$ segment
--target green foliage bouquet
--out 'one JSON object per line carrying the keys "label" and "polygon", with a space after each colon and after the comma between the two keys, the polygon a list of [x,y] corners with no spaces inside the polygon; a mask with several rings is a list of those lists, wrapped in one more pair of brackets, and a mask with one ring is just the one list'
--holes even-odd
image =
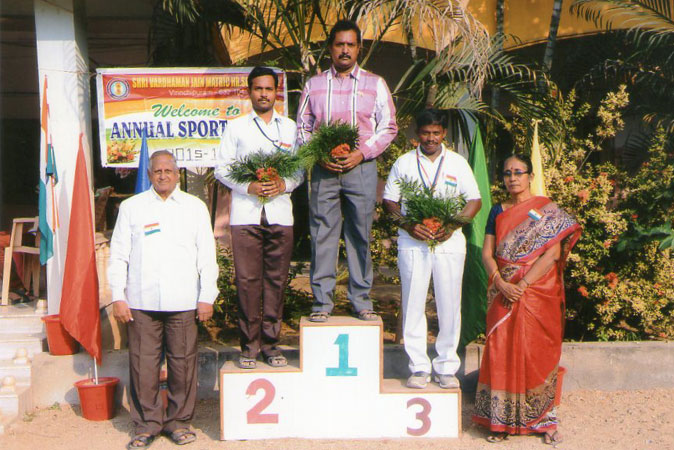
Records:
{"label": "green foliage bouquet", "polygon": [[338,156],[345,156],[357,149],[359,139],[358,128],[341,121],[337,121],[327,124],[322,124],[314,132],[310,140],[299,149],[298,154],[303,167],[309,170],[317,163],[334,162]]}
{"label": "green foliage bouquet", "polygon": [[[246,155],[232,163],[229,168],[228,178],[237,183],[263,182],[274,181],[280,178],[297,178],[301,167],[299,158],[294,154],[282,151],[277,151],[269,154],[259,149],[259,151]],[[266,203],[270,199],[266,197],[258,197],[261,203]]]}
{"label": "green foliage bouquet", "polygon": [[[433,195],[433,191],[418,181],[403,177],[397,182],[400,187],[402,198],[404,202],[406,212],[402,219],[404,225],[410,225],[423,224],[434,233],[443,228],[449,231],[456,229],[470,222],[470,219],[460,215],[466,203],[465,197],[461,194],[449,197],[438,197]],[[434,239],[427,242],[429,249],[433,251],[439,242]]]}

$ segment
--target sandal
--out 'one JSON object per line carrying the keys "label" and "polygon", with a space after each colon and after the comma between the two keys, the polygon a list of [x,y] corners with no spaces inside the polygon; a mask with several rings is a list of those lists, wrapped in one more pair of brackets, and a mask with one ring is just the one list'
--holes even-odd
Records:
{"label": "sandal", "polygon": [[328,321],[330,314],[330,313],[322,311],[318,312],[312,312],[309,316],[309,321],[319,323],[324,323]]}
{"label": "sandal", "polygon": [[357,315],[358,319],[365,321],[375,321],[379,319],[379,316],[375,311],[366,309],[367,310],[361,310]]}
{"label": "sandal", "polygon": [[494,433],[487,436],[486,440],[491,443],[498,443],[508,439],[509,435],[507,433],[503,432],[501,433]]}
{"label": "sandal", "polygon": [[174,444],[179,445],[183,445],[188,444],[196,440],[196,434],[192,431],[186,428],[182,428],[174,431],[169,434],[169,437]]}
{"label": "sandal", "polygon": [[245,369],[255,369],[256,367],[256,359],[254,358],[249,358],[244,356],[240,356],[238,362],[240,368]]}
{"label": "sandal", "polygon": [[270,356],[266,357],[266,361],[269,366],[274,367],[283,367],[287,366],[288,363],[286,358],[282,355],[273,355],[275,356]]}
{"label": "sandal", "polygon": [[554,448],[555,446],[563,441],[561,434],[557,431],[556,430],[552,432],[546,432],[543,437],[544,443],[548,445],[552,445]]}
{"label": "sandal", "polygon": [[126,448],[129,450],[138,449],[144,449],[150,447],[156,436],[148,434],[138,434],[133,437],[131,441],[127,444]]}

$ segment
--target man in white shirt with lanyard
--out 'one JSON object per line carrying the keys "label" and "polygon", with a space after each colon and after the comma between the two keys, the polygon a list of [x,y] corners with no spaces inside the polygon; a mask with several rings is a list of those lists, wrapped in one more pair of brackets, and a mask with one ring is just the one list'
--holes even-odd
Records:
{"label": "man in white shirt with lanyard", "polygon": [[[460,335],[461,289],[466,247],[466,241],[461,229],[449,230],[442,228],[434,232],[422,224],[400,226],[398,245],[398,264],[401,278],[404,346],[409,358],[410,377],[407,382],[408,387],[425,388],[434,372],[434,379],[443,388],[459,388],[459,383],[454,375],[459,368],[460,361],[456,351]],[[462,156],[446,148],[442,142],[446,135],[445,117],[437,110],[425,110],[417,116],[416,123],[420,146],[398,158],[391,169],[383,196],[385,209],[398,221],[406,212],[397,181],[403,177],[421,182],[432,190],[436,196],[449,196],[464,195],[467,202],[460,215],[472,220],[481,207],[480,192],[469,164]],[[433,279],[435,300],[439,325],[439,330],[435,346],[438,355],[432,362],[427,354],[427,322],[425,312],[426,302],[431,274]],[[439,242],[432,253],[426,242],[433,239]]]}
{"label": "man in white shirt with lanyard", "polygon": [[[261,150],[267,153],[295,151],[296,125],[294,121],[277,113],[274,108],[279,77],[271,68],[255,67],[248,76],[248,85],[253,112],[228,123],[223,134],[218,154],[218,165],[215,170],[215,177],[232,190],[232,204],[230,218],[234,264],[239,303],[239,322],[241,353],[239,364],[241,368],[252,369],[256,367],[256,360],[260,351],[268,364],[274,367],[286,366],[287,361],[277,346],[280,337],[283,303],[283,295],[287,280],[293,246],[293,214],[290,193],[302,182],[302,176],[265,182],[236,183],[228,178],[230,163],[247,155]],[[260,196],[268,199],[264,204],[259,201]]]}
{"label": "man in white shirt with lanyard", "polygon": [[[177,188],[179,173],[175,158],[170,152],[163,150],[152,154],[148,171],[152,188],[122,202],[111,241],[108,277],[113,299],[113,315],[120,322],[127,323],[130,373],[130,414],[137,432],[126,448],[135,449],[148,447],[160,432],[166,433],[174,443],[182,445],[195,441],[196,435],[188,427],[194,413],[197,391],[197,320],[206,321],[212,316],[214,301],[218,294],[217,283],[218,271],[214,238],[208,210],[201,200]],[[168,369],[168,407],[165,412],[159,392],[160,359],[165,340]]]}

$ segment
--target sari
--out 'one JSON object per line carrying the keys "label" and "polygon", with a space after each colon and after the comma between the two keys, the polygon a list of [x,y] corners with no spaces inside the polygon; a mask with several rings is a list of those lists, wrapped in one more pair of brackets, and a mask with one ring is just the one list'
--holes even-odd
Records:
{"label": "sari", "polygon": [[567,255],[580,236],[580,226],[571,216],[546,197],[538,196],[509,208],[496,217],[495,257],[501,277],[506,281],[515,284],[523,278],[536,260],[552,246],[561,243],[561,258],[539,279],[529,285],[519,300],[508,306],[504,306],[504,297],[491,281],[488,287],[488,306],[486,322],[486,342],[479,374],[473,421],[494,431],[515,434],[544,433],[556,429],[557,423],[554,407],[558,368],[564,331],[565,303],[563,280],[563,269]]}

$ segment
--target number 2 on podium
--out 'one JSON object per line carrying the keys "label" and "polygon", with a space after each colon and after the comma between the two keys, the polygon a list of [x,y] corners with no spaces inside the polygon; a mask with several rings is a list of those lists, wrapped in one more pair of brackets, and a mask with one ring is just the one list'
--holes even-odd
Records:
{"label": "number 2 on podium", "polygon": [[272,413],[261,413],[274,401],[276,390],[273,384],[265,378],[253,380],[246,390],[246,395],[253,396],[260,390],[264,390],[264,395],[256,405],[247,412],[247,424],[277,424],[279,420],[278,418],[278,414]]}
{"label": "number 2 on podium", "polygon": [[326,376],[357,376],[358,372],[358,369],[353,367],[348,367],[349,353],[348,345],[349,343],[349,334],[339,334],[334,343],[339,347],[338,367],[334,368],[326,368]]}

